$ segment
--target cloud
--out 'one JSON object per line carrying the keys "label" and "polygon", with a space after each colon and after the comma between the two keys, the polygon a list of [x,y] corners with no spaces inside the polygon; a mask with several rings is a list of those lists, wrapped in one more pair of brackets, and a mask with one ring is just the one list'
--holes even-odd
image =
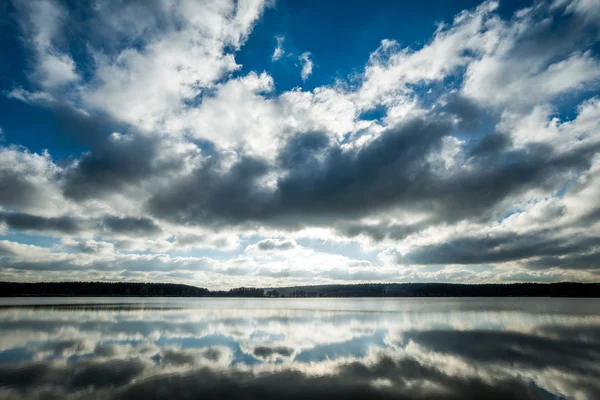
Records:
{"label": "cloud", "polygon": [[72,240],[68,239],[69,240],[63,240],[62,244],[64,248],[78,252],[89,254],[108,253],[114,251],[114,244],[107,242],[101,242],[93,240],[79,241]]}
{"label": "cloud", "polygon": [[73,234],[79,232],[81,228],[77,220],[69,217],[50,217],[46,218],[34,215],[19,213],[0,213],[0,221],[4,222],[11,228],[23,231],[54,232],[59,232],[69,234]]}
{"label": "cloud", "polygon": [[67,172],[65,177],[64,190],[66,196],[78,199],[101,196],[105,193],[110,193],[122,190],[127,186],[132,184],[152,175],[152,163],[156,157],[158,142],[144,136],[125,136],[116,134],[101,144],[97,149],[82,156]]}
{"label": "cloud", "polygon": [[567,14],[573,13],[578,14],[583,17],[589,22],[594,22],[594,18],[599,15],[598,10],[594,1],[595,0],[576,0],[572,1],[564,0],[556,0],[552,3],[551,8],[559,9],[564,8],[564,13]]}
{"label": "cloud", "polygon": [[255,348],[253,353],[255,356],[265,358],[273,355],[277,355],[285,357],[290,357],[293,353],[293,349],[284,347],[275,347],[259,346]]}
{"label": "cloud", "polygon": [[66,216],[48,217],[23,213],[13,212],[0,212],[0,221],[5,223],[10,228],[26,232],[41,233],[54,233],[58,235],[82,235],[87,236],[88,233],[97,234],[101,234],[106,238],[121,238],[125,237],[138,238],[141,236],[147,238],[159,235],[163,233],[160,227],[151,219],[142,217],[121,217],[106,215],[99,218],[79,218],[71,216]]}
{"label": "cloud", "polygon": [[[557,27],[552,26],[552,21],[556,16],[548,13],[545,8],[528,10],[522,13],[510,24],[500,26],[497,33],[508,38],[497,42],[479,59],[469,64],[466,71],[463,92],[478,101],[486,102],[493,106],[501,105],[510,110],[516,107],[531,107],[548,101],[566,91],[572,94],[581,91],[589,90],[599,83],[598,61],[590,52],[573,50],[576,42],[586,42],[593,39],[590,35],[590,24],[582,20],[581,16],[572,15],[565,17]],[[525,97],[517,96],[525,89],[529,95]],[[509,64],[512,72],[508,75]]]}
{"label": "cloud", "polygon": [[498,6],[497,2],[489,1],[483,3],[474,10],[465,10],[455,17],[453,23],[440,25],[430,41],[420,49],[401,48],[396,41],[386,39],[382,40],[380,47],[370,55],[369,62],[365,68],[363,80],[360,89],[360,101],[367,109],[379,103],[392,105],[411,92],[409,85],[415,85],[439,81],[473,61],[472,56],[484,53],[498,38],[498,19],[493,13]]}
{"label": "cloud", "polygon": [[307,80],[310,75],[312,74],[313,68],[314,65],[312,60],[310,59],[311,53],[309,52],[304,52],[304,53],[300,55],[298,59],[301,63],[302,67],[301,73],[301,77],[303,81]]}
{"label": "cloud", "polygon": [[239,237],[234,233],[200,232],[193,233],[185,232],[175,236],[174,245],[177,249],[184,250],[188,250],[196,248],[203,248],[227,250],[233,250],[239,247]]}
{"label": "cloud", "polygon": [[[225,160],[222,155],[213,154],[201,168],[149,200],[149,210],[159,218],[168,218],[175,221],[194,220],[206,223],[240,223],[248,221],[260,221],[289,224],[318,219],[321,215],[336,216],[351,215],[355,216],[394,204],[412,183],[420,186],[415,175],[428,176],[428,167],[417,157],[424,149],[432,147],[451,127],[444,121],[436,122],[433,118],[428,122],[421,120],[411,121],[388,131],[363,149],[352,151],[343,151],[337,146],[328,144],[328,138],[321,133],[298,134],[288,142],[277,160],[286,173],[272,186],[262,185],[271,170],[271,166],[259,158],[243,157],[224,172],[219,173]],[[397,185],[387,185],[385,174],[397,174]],[[211,191],[197,191],[202,187],[212,187]],[[358,191],[362,192],[362,196],[353,196]]]}
{"label": "cloud", "polygon": [[108,217],[103,219],[103,224],[105,228],[114,233],[122,233],[140,235],[145,237],[153,235],[160,232],[160,228],[152,220],[148,218],[117,217]]}
{"label": "cloud", "polygon": [[26,149],[14,146],[8,147],[0,147],[0,203],[5,207],[26,210],[40,210],[47,207],[55,206],[57,211],[65,208],[59,204],[61,199],[60,192],[56,184],[62,169],[53,163],[49,153],[45,152],[41,154],[31,153]]}
{"label": "cloud", "polygon": [[[398,262],[404,264],[491,264],[544,256],[552,256],[571,253],[584,252],[600,243],[599,237],[585,238],[579,237],[575,238],[553,237],[551,232],[533,232],[520,235],[514,233],[471,237],[458,238],[433,245],[423,246],[405,255],[398,257]],[[588,265],[588,268],[597,268],[593,263]],[[568,264],[563,266],[568,269]]]}
{"label": "cloud", "polygon": [[157,9],[152,13],[166,13],[163,17],[168,21],[163,27],[151,27],[152,36],[143,31],[123,32],[123,36],[129,40],[142,40],[143,45],[141,49],[126,48],[114,56],[95,49],[94,55],[97,65],[95,79],[86,86],[84,98],[88,105],[106,110],[120,120],[150,128],[158,126],[162,118],[178,113],[186,100],[192,100],[227,74],[236,70],[240,67],[225,47],[240,48],[264,7],[264,3],[260,1],[237,2],[225,1],[212,4],[184,1],[178,5],[157,3]]}
{"label": "cloud", "polygon": [[80,78],[77,72],[75,63],[70,55],[66,53],[60,48],[59,43],[63,41],[61,37],[62,28],[68,18],[68,10],[56,1],[46,0],[23,1],[19,0],[14,3],[21,18],[21,26],[28,38],[34,51],[37,62],[32,75],[33,79],[45,88],[51,90],[67,84],[77,82]]}
{"label": "cloud", "polygon": [[285,54],[285,50],[283,49],[283,45],[285,38],[282,36],[276,36],[277,44],[277,45],[271,58],[273,60],[271,61],[276,61],[282,58]]}
{"label": "cloud", "polygon": [[294,240],[267,239],[264,239],[251,246],[247,247],[246,251],[273,251],[288,250],[296,248],[298,246]]}
{"label": "cloud", "polygon": [[[50,280],[53,272],[83,270],[114,278],[115,274],[157,271],[156,277],[208,279],[221,287],[224,276],[236,276],[240,283],[386,280],[500,281],[526,279],[595,279],[600,221],[596,199],[600,194],[600,110],[597,44],[599,27],[589,0],[555,1],[520,10],[508,18],[498,12],[498,2],[485,2],[437,26],[423,45],[407,47],[384,38],[355,73],[310,90],[281,90],[268,71],[242,71],[235,58],[268,4],[261,1],[226,1],[200,4],[194,1],[106,2],[94,8],[51,0],[14,3],[27,57],[27,80],[6,93],[10,101],[23,101],[26,107],[41,107],[58,122],[57,134],[81,144],[82,152],[68,157],[1,142],[0,151],[0,228],[7,236],[5,273],[15,277],[15,271],[46,271]],[[58,247],[25,248],[14,244],[19,233],[55,238]],[[313,73],[312,53],[299,56],[304,81]],[[273,61],[284,56],[284,36],[278,36]]]}

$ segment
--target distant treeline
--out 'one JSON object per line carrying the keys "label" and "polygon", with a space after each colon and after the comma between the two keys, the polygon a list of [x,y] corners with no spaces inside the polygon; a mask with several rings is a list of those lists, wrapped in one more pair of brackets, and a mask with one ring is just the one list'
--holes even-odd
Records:
{"label": "distant treeline", "polygon": [[27,296],[166,296],[189,297],[225,296],[230,297],[263,297],[263,290],[254,288],[238,288],[227,291],[209,291],[208,289],[182,284],[160,283],[101,282],[60,282],[26,283],[0,282],[0,297]]}
{"label": "distant treeline", "polygon": [[27,283],[0,282],[0,297],[27,296],[166,296],[189,297],[327,297],[527,297],[600,297],[600,283],[575,283],[571,282],[557,283],[476,284],[423,283],[331,285],[286,287],[265,289],[261,288],[237,288],[226,291],[211,291],[207,289],[183,284],[159,283],[99,282],[61,282]]}
{"label": "distant treeline", "polygon": [[332,285],[286,287],[273,289],[267,289],[267,293],[274,291],[277,297],[512,297],[600,297],[600,283],[582,283],[564,282],[562,283],[525,283],[503,284],[466,284],[432,283],[380,284]]}

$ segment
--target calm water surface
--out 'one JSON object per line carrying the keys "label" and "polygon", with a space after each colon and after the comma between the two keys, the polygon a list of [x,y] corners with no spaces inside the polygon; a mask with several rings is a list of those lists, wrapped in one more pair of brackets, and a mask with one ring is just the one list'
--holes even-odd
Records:
{"label": "calm water surface", "polygon": [[153,298],[22,298],[0,300],[0,399],[161,399],[284,399],[291,398],[328,399],[335,398],[368,399],[600,399],[600,299],[442,299],[175,299]]}

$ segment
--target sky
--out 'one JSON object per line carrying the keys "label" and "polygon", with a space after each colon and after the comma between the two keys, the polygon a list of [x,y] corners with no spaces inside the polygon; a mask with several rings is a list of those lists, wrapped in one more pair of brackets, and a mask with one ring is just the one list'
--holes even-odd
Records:
{"label": "sky", "polygon": [[431,1],[109,0],[5,0],[0,3],[0,280],[17,281],[107,280],[178,282],[216,289],[366,282],[458,282],[462,283],[600,281],[600,0],[502,1]]}

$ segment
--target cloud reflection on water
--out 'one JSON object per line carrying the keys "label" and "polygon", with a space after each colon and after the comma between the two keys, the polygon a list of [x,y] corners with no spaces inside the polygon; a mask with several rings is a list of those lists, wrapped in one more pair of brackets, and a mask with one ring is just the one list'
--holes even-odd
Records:
{"label": "cloud reflection on water", "polygon": [[[173,398],[184,399],[207,398],[295,398],[496,399],[600,399],[600,310],[600,301],[569,299],[531,299],[525,303],[517,299],[478,299],[450,300],[428,299],[244,300],[129,299],[122,305],[100,299],[83,303],[72,299],[30,299],[19,307],[0,307],[0,399],[58,398],[137,399]],[[36,301],[48,307],[32,306]]]}

